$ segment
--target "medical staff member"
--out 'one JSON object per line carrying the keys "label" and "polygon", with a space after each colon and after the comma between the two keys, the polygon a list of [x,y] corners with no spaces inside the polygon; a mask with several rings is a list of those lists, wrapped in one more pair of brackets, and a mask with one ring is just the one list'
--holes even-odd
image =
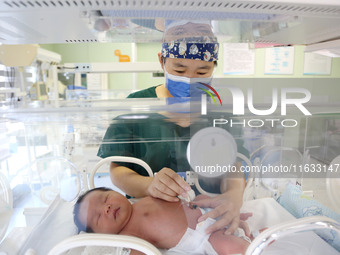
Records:
{"label": "medical staff member", "polygon": [[[181,24],[169,25],[165,33],[162,48],[162,52],[158,54],[159,61],[165,74],[165,83],[130,94],[127,98],[169,98],[174,97],[181,98],[190,97],[190,78],[211,78],[218,58],[218,43],[212,35],[210,24],[185,22]],[[184,195],[192,188],[173,170],[167,156],[163,166],[153,166],[152,170],[158,173],[153,177],[144,176],[131,169],[128,165],[112,162],[110,168],[110,173],[113,183],[127,194],[134,197],[152,196],[168,201],[178,201],[177,195]],[[202,221],[209,217],[219,219],[206,231],[210,232],[227,227],[225,234],[232,234],[240,225],[240,209],[242,204],[245,181],[242,174],[242,178],[223,178],[219,186],[220,195],[197,202],[197,206],[214,208],[199,219]],[[148,133],[151,128],[151,132],[157,133],[160,128],[159,135],[167,135],[175,129],[180,129],[180,133],[188,127],[171,126],[164,126],[150,119],[140,121],[146,125],[144,133]],[[108,148],[110,145],[102,144],[98,152],[99,157],[115,156],[120,151],[117,146]],[[157,145],[156,149],[150,149],[146,152],[142,151],[139,155],[152,154],[150,158],[158,160],[168,153],[164,151]],[[117,135],[117,127],[112,130],[108,130],[104,138],[109,139],[114,135],[119,139],[140,134],[141,127],[127,135]],[[179,145],[165,145],[170,149]],[[126,132],[125,128],[120,127],[121,132]],[[149,160],[148,164],[152,165],[154,160]],[[137,156],[133,154],[123,154],[127,156]],[[194,31],[194,36],[187,36]],[[143,149],[138,146],[138,151]],[[236,163],[239,168],[241,163]],[[184,151],[181,155],[186,155]]]}

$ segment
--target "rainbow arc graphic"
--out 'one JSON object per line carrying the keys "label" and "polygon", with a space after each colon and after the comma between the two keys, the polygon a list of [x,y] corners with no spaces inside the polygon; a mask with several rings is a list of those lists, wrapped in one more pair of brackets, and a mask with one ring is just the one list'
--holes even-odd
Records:
{"label": "rainbow arc graphic", "polygon": [[206,89],[202,88],[198,88],[200,89],[207,93],[213,100],[215,104],[216,106],[217,104],[217,103],[213,94],[208,90],[209,89],[214,93],[217,97],[222,107],[222,102],[220,97],[216,90],[211,86],[207,84],[200,82],[200,84],[206,87],[209,88],[208,89]]}

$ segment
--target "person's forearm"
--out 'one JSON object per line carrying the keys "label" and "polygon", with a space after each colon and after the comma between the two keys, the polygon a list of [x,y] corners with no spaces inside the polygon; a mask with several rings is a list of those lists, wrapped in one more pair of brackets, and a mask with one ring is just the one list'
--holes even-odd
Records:
{"label": "person's forearm", "polygon": [[228,179],[224,180],[224,185],[221,186],[221,193],[224,193],[228,191],[234,190],[238,190],[243,193],[245,188],[245,180],[240,178],[230,178],[232,179]]}
{"label": "person's forearm", "polygon": [[243,174],[240,170],[241,163],[240,162],[236,162],[235,165],[236,167],[239,171],[232,174],[233,175],[228,175],[222,180],[220,188],[222,194],[228,191],[238,191],[242,193],[243,194],[245,188],[245,184],[244,173]]}
{"label": "person's forearm", "polygon": [[148,195],[148,188],[153,178],[151,177],[147,177],[140,175],[132,170],[128,168],[123,166],[119,166],[112,163],[110,167],[110,176],[113,183],[116,186],[128,195],[135,197],[143,197]]}
{"label": "person's forearm", "polygon": [[234,207],[238,213],[243,203],[243,197],[245,186],[245,182],[244,178],[240,177],[237,177],[233,176],[235,177],[226,178],[222,181],[221,188],[221,196],[224,196],[228,201],[232,201]]}

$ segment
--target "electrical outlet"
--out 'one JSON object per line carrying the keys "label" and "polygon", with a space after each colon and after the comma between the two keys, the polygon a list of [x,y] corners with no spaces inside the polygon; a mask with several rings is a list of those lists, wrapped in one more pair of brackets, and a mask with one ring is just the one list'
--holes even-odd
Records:
{"label": "electrical outlet", "polygon": [[91,70],[91,64],[89,63],[75,63],[74,66],[76,72],[90,72]]}

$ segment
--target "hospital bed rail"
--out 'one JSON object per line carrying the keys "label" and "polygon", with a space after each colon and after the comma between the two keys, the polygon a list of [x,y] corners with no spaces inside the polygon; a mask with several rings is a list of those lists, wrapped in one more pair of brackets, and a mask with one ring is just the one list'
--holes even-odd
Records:
{"label": "hospital bed rail", "polygon": [[57,255],[62,254],[73,248],[76,248],[80,246],[101,246],[118,247],[122,247],[137,250],[142,252],[148,255],[160,255],[162,254],[155,246],[148,242],[142,239],[136,237],[123,235],[101,234],[95,233],[97,234],[93,234],[85,233],[87,234],[82,234],[70,237],[66,239],[59,243],[51,249],[48,255]]}
{"label": "hospital bed rail", "polygon": [[146,170],[150,177],[153,177],[153,172],[149,165],[144,161],[140,159],[132,157],[122,156],[111,156],[102,159],[96,164],[90,174],[89,180],[89,184],[90,188],[91,189],[95,188],[94,177],[100,167],[107,163],[114,162],[119,162],[132,163],[137,164],[141,166]]}
{"label": "hospital bed rail", "polygon": [[[102,159],[95,165],[93,169],[90,173],[89,180],[89,188],[91,189],[95,188],[95,183],[94,178],[99,168],[108,163],[112,162],[116,162],[133,163],[141,166],[146,170],[150,177],[154,176],[153,172],[149,165],[144,161],[140,159],[132,157],[124,156],[111,156]],[[204,190],[200,185],[198,177],[196,173],[191,171],[187,171],[186,177],[191,176],[193,183],[196,187],[198,191],[200,194],[204,194],[210,196],[215,196],[218,194],[211,193]],[[237,158],[238,158],[245,162],[245,164],[249,166],[250,168],[252,164],[248,158],[244,155],[240,153],[237,153]],[[248,182],[247,181],[247,186],[251,185],[252,181],[250,178]],[[190,173],[192,174],[187,174]]]}

